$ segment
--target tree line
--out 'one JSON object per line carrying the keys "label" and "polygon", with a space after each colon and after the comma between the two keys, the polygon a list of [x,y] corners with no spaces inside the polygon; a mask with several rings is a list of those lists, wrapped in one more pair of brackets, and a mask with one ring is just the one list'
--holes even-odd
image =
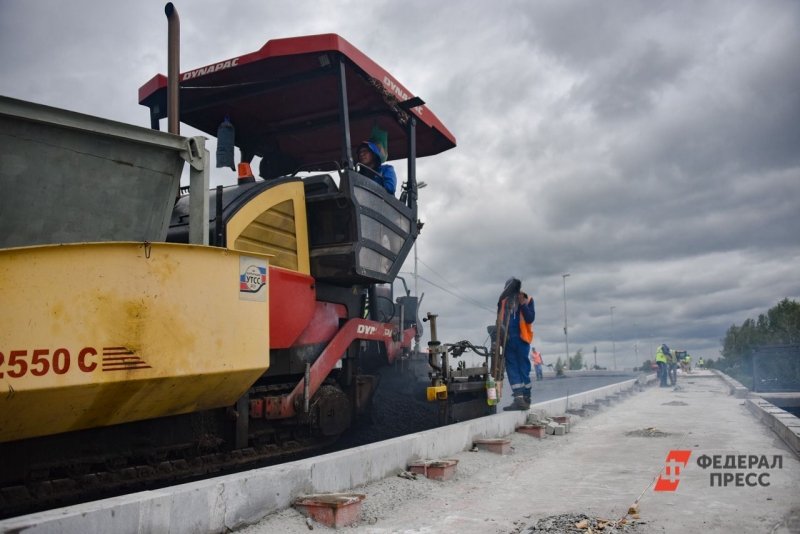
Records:
{"label": "tree line", "polygon": [[757,319],[748,318],[740,325],[733,324],[726,332],[725,336],[720,341],[722,346],[720,359],[710,365],[732,376],[748,387],[752,387],[752,366],[753,350],[758,347],[777,345],[785,345],[800,344],[800,304],[796,301],[785,298],[776,305],[768,310],[766,314],[760,314]]}

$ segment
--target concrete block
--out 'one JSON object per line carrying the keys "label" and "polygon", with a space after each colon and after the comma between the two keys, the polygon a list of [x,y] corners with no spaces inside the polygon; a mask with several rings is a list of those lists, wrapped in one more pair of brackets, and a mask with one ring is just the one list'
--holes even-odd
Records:
{"label": "concrete block", "polygon": [[582,417],[586,417],[589,415],[589,411],[585,409],[581,408],[576,408],[574,409],[568,409],[567,412],[569,414],[576,415]]}
{"label": "concrete block", "polygon": [[570,420],[570,416],[568,415],[561,415],[559,416],[555,416],[553,417],[553,421],[559,424],[568,424]]}
{"label": "concrete block", "polygon": [[528,423],[534,425],[541,424],[546,418],[545,414],[543,410],[531,410],[528,415],[527,419]]}
{"label": "concrete block", "polygon": [[607,407],[610,406],[610,400],[606,398],[602,399],[597,399],[596,401],[597,403]]}
{"label": "concrete block", "polygon": [[547,424],[546,429],[546,433],[550,435],[555,435],[555,431],[558,426],[560,426],[556,423],[552,423],[552,422]]}
{"label": "concrete block", "polygon": [[416,473],[422,474],[430,479],[440,481],[445,481],[449,480],[455,476],[458,460],[427,460],[415,462],[409,465],[409,470]]}
{"label": "concrete block", "polygon": [[555,427],[554,431],[554,435],[559,436],[565,435],[566,431],[566,429],[564,425],[559,424]]}
{"label": "concrete block", "polygon": [[596,403],[588,403],[583,405],[583,408],[589,410],[595,411],[599,411],[600,409],[600,405]]}
{"label": "concrete block", "polygon": [[504,455],[510,452],[511,444],[511,439],[499,438],[501,439],[480,439],[474,441],[474,445],[478,447],[478,449],[498,454]]}
{"label": "concrete block", "polygon": [[364,494],[338,493],[334,494],[318,494],[294,499],[293,506],[304,515],[329,527],[338,528],[356,525],[359,523],[361,515],[361,502],[366,498]]}
{"label": "concrete block", "polygon": [[522,433],[534,437],[541,439],[546,437],[546,426],[542,425],[522,425],[516,429],[516,432]]}

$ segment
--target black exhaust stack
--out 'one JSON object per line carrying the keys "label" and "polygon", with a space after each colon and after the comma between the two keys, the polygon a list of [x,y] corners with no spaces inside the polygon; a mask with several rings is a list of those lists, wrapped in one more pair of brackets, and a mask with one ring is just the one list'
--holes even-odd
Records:
{"label": "black exhaust stack", "polygon": [[180,21],[178,13],[173,3],[170,2],[165,5],[165,11],[168,21],[168,101],[167,106],[168,132],[172,134],[180,134],[179,78],[180,74]]}

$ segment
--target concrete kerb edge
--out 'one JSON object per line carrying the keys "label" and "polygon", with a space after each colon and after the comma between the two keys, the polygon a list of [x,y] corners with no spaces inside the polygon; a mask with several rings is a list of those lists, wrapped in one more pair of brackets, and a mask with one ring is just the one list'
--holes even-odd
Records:
{"label": "concrete kerb edge", "polygon": [[778,435],[800,459],[800,419],[765,400],[758,398],[747,398],[745,401],[745,406],[766,425],[775,431]]}
{"label": "concrete kerb edge", "polygon": [[[357,486],[382,479],[405,469],[413,461],[446,457],[470,448],[475,439],[508,436],[527,421],[528,412],[507,412],[299,461],[232,474],[157,490],[147,491],[28,515],[0,521],[0,533],[48,534],[52,533],[111,534],[155,532],[216,534],[227,529],[237,529],[257,522],[270,514],[290,506],[293,499],[304,494],[348,491]],[[545,415],[562,415],[569,409],[651,380],[654,375],[642,375],[637,378],[593,390],[531,405],[531,410],[543,411]]]}
{"label": "concrete kerb edge", "polygon": [[728,387],[730,395],[733,395],[737,398],[747,398],[750,392],[745,386],[728,375],[716,369],[712,369],[711,372],[721,379]]}
{"label": "concrete kerb edge", "polygon": [[775,431],[778,435],[799,458],[800,456],[800,419],[766,400],[750,393],[749,389],[728,375],[718,370],[710,370],[728,386],[730,395],[744,399],[746,408],[757,417],[766,425]]}

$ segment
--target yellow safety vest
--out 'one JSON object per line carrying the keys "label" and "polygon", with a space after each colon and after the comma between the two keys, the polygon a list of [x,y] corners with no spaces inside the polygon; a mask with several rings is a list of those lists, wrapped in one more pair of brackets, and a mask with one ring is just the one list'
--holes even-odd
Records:
{"label": "yellow safety vest", "polygon": [[660,362],[667,363],[667,357],[663,352],[661,348],[662,347],[659,347],[656,354],[656,362]]}

